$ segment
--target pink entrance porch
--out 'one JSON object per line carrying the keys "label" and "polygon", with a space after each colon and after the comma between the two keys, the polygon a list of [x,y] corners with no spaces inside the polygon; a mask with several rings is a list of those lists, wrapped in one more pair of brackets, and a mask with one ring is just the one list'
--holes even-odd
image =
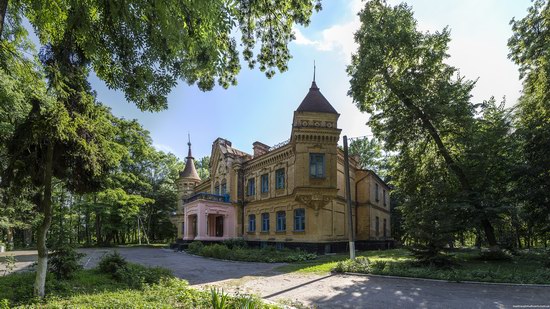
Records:
{"label": "pink entrance porch", "polygon": [[184,231],[183,236],[183,240],[204,240],[213,241],[229,239],[236,237],[236,214],[235,207],[230,203],[201,199],[196,199],[184,205],[184,220],[183,227]]}

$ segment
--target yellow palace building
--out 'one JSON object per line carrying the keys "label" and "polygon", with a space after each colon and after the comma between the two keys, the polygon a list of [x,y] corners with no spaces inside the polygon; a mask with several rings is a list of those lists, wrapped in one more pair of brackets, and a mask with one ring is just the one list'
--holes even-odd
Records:
{"label": "yellow palace building", "polygon": [[[291,136],[289,140],[273,147],[257,142],[253,143],[253,154],[233,148],[229,140],[218,138],[213,142],[210,160],[210,178],[202,180],[195,170],[190,142],[186,165],[177,182],[178,190],[178,201],[177,212],[170,218],[177,228],[178,244],[197,240],[208,242],[241,237],[252,245],[300,248],[320,252],[344,251],[348,244],[348,211],[345,198],[344,153],[337,145],[342,130],[338,128],[339,114],[322,94],[314,80],[309,91],[294,113]],[[389,186],[372,171],[358,168],[357,162],[350,156],[350,173],[353,223],[358,249],[375,248],[391,247]]]}

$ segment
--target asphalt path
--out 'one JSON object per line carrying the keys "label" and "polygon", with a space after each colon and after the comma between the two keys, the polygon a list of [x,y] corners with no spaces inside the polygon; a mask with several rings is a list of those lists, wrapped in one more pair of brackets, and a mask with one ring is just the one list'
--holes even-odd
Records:
{"label": "asphalt path", "polygon": [[[474,284],[352,275],[327,275],[288,273],[280,273],[274,269],[281,264],[237,262],[208,259],[166,249],[146,248],[94,248],[79,250],[87,255],[82,261],[86,268],[95,267],[103,255],[115,250],[130,261],[150,266],[161,266],[171,269],[174,275],[187,280],[190,284],[199,288],[214,286],[221,287],[226,291],[238,293],[252,293],[271,301],[290,303],[297,302],[309,307],[324,308],[507,308],[550,308],[550,287],[511,285]],[[17,270],[25,269],[37,257],[34,251],[17,251],[11,253],[18,259]]]}

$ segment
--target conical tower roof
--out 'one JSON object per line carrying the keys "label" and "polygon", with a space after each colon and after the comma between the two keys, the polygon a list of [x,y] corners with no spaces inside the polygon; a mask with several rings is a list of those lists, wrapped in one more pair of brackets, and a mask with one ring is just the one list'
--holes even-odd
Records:
{"label": "conical tower roof", "polygon": [[194,158],[192,155],[190,138],[189,136],[188,148],[189,146],[188,152],[188,156],[186,157],[186,161],[184,170],[180,173],[180,178],[184,178],[192,180],[200,181],[201,179],[196,170],[194,163]]}
{"label": "conical tower roof", "polygon": [[315,70],[316,72],[315,61],[314,66],[313,81],[308,93],[301,103],[296,111],[299,112],[310,112],[327,113],[338,114],[337,112],[324,96],[322,94],[316,84],[315,79]]}

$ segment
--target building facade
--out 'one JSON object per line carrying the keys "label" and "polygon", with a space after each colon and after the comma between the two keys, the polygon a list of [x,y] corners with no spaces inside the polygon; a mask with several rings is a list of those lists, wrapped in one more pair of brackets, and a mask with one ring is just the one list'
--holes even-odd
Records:
{"label": "building facade", "polygon": [[[213,142],[210,160],[210,178],[203,180],[199,178],[194,166],[190,143],[186,166],[177,182],[179,198],[176,214],[170,219],[177,227],[179,241],[216,241],[238,237],[260,245],[268,244],[280,247],[304,247],[320,251],[330,252],[348,244],[348,211],[345,198],[344,153],[337,145],[342,131],[338,128],[338,114],[313,81],[308,93],[294,113],[291,136],[289,140],[273,147],[257,142],[253,143],[253,153],[249,154],[234,148],[229,140],[218,138]],[[360,169],[354,158],[350,157],[350,172],[353,226],[358,244],[381,246],[386,247],[391,241],[389,187],[373,171]]]}

